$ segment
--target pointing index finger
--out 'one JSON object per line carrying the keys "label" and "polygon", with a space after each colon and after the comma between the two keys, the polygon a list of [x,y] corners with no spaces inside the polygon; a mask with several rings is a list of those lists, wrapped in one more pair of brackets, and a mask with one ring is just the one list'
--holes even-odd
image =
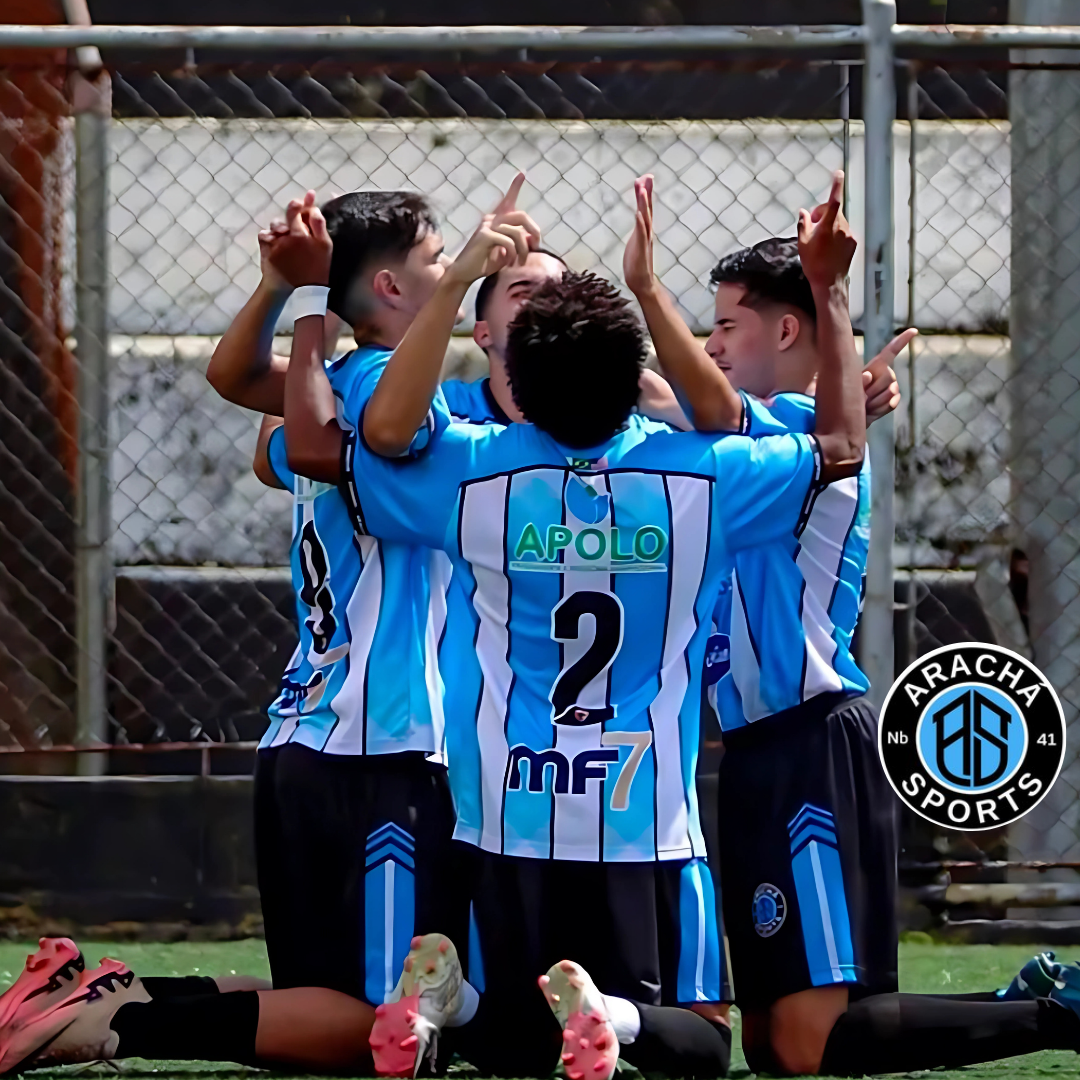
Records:
{"label": "pointing index finger", "polygon": [[496,206],[494,211],[496,215],[508,212],[516,209],[516,200],[525,180],[525,172],[519,171]]}
{"label": "pointing index finger", "polygon": [[836,170],[833,175],[827,206],[821,218],[822,223],[830,229],[841,208],[844,180],[844,174],[842,170]]}

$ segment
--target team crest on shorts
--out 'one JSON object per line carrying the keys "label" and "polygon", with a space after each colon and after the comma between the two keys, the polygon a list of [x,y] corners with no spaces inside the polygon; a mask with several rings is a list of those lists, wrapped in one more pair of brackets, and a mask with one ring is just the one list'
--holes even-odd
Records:
{"label": "team crest on shorts", "polygon": [[770,937],[779,930],[785,921],[787,910],[786,900],[780,889],[770,883],[762,883],[755,890],[752,905],[753,926],[760,937]]}
{"label": "team crest on shorts", "polygon": [[1062,768],[1065,750],[1065,721],[1060,701],[1046,677],[1029,661],[1008,649],[980,643],[957,643],[934,650],[910,665],[893,685],[883,705],[879,727],[879,756],[891,785],[908,808],[935,824],[957,831],[979,831],[1002,827],[1024,816],[1046,796]]}

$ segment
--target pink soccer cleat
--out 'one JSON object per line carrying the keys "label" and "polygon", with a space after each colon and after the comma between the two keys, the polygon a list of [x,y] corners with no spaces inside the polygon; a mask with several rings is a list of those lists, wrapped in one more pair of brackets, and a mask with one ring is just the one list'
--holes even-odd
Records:
{"label": "pink soccer cleat", "polygon": [[603,999],[588,973],[575,962],[564,960],[554,966],[538,980],[542,992],[563,1029],[563,1047],[561,1062],[569,1080],[608,1080],[615,1072],[619,1056],[619,1042],[609,1019]]}
{"label": "pink soccer cleat", "polygon": [[413,938],[400,978],[388,1001],[376,1008],[376,1019],[369,1039],[377,1076],[415,1078],[425,1057],[433,1063],[437,1052],[438,1036],[446,1022],[460,1007],[463,978],[457,952],[451,941],[443,935],[431,934]]}
{"label": "pink soccer cleat", "polygon": [[48,1064],[71,1064],[112,1058],[117,1051],[118,1037],[109,1026],[118,1009],[128,1002],[149,1002],[150,997],[141,982],[127,966],[116,960],[105,959],[97,969],[82,971],[75,989],[63,996],[55,993],[47,1007],[28,1017],[17,1012],[13,1021],[0,1028],[0,1074]]}
{"label": "pink soccer cleat", "polygon": [[23,971],[13,985],[0,998],[0,1041],[8,1030],[20,1027],[68,996],[77,988],[80,974],[86,966],[80,949],[68,938],[40,938],[38,951],[28,957]]}

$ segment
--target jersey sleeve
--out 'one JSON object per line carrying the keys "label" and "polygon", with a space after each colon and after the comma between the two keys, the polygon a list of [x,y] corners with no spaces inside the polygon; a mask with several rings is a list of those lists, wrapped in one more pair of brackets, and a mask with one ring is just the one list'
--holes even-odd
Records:
{"label": "jersey sleeve", "polygon": [[[379,353],[352,365],[342,378],[331,380],[339,402],[339,415],[344,427],[357,433],[359,440],[363,444],[363,417],[371,397],[390,359],[390,353]],[[407,460],[415,460],[427,451],[435,435],[449,424],[451,417],[440,387],[436,392],[425,419],[414,435],[410,445],[397,457]]]}
{"label": "jersey sleeve", "polygon": [[798,534],[820,479],[822,455],[813,435],[791,434],[757,439],[737,436],[721,439],[714,444],[717,487],[716,497],[729,551],[735,551]]}
{"label": "jersey sleeve", "polygon": [[482,432],[469,425],[451,424],[433,438],[430,451],[404,467],[400,460],[383,458],[367,449],[356,431],[347,436],[344,454],[343,485],[357,531],[383,539],[439,549],[444,547],[448,526],[454,513],[459,485],[467,476],[474,459],[475,442]]}
{"label": "jersey sleeve", "polygon": [[284,489],[293,491],[295,487],[295,473],[288,467],[284,424],[280,425],[270,434],[267,444],[267,456],[271,469]]}

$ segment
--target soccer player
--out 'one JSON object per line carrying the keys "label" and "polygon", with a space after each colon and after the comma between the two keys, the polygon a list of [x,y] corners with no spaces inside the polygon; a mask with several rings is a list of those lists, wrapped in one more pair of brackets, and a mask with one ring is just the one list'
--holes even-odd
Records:
{"label": "soccer player", "polygon": [[[507,373],[506,348],[509,326],[521,305],[539,283],[562,276],[568,268],[562,258],[546,250],[529,252],[525,261],[504,269],[482,281],[476,295],[473,339],[489,360],[490,376],[470,382],[449,379],[441,384],[441,391],[451,418],[458,421],[503,423],[522,422],[523,417],[514,402]],[[638,411],[654,419],[663,420],[683,430],[690,426],[670,386],[652,371],[642,370]],[[421,399],[417,407],[426,407]]]}
{"label": "soccer player", "polygon": [[[445,778],[441,691],[435,665],[435,647],[440,633],[439,588],[430,586],[430,555],[409,546],[354,539],[348,508],[336,488],[294,476],[286,461],[282,428],[265,424],[256,466],[262,475],[296,491],[292,560],[301,639],[287,670],[258,757],[257,782],[259,865],[269,953],[276,986],[329,986],[378,1005],[390,990],[413,936],[429,926],[437,909],[464,934],[468,897],[459,890],[447,896],[453,809]],[[421,196],[402,192],[345,195],[328,203],[325,213],[336,243],[329,302],[352,329],[359,347],[328,366],[344,424],[357,428],[389,355],[444,273],[447,264],[434,217]],[[218,387],[243,385],[231,401],[283,414],[287,362],[281,358],[244,373],[242,362],[210,369]],[[539,240],[535,225],[513,207],[520,176],[490,222],[502,238],[492,265]],[[311,949],[308,928],[329,916],[344,938],[341,954]],[[384,452],[407,455],[416,448],[385,429],[372,436]],[[250,357],[254,326],[237,328],[236,355]],[[277,313],[268,303],[260,314],[271,330]],[[293,203],[286,217],[301,213],[304,203]]]}
{"label": "soccer player", "polygon": [[[1017,1010],[994,994],[958,998],[897,995],[896,847],[893,797],[877,759],[876,714],[861,696],[869,686],[849,651],[859,609],[869,533],[869,476],[866,462],[861,473],[816,492],[798,534],[736,552],[730,589],[723,591],[714,620],[730,636],[730,669],[715,687],[725,746],[720,778],[721,874],[737,997],[743,1016],[743,1044],[751,1068],[787,1074],[888,1072],[983,1061],[1049,1046],[1078,1047],[1076,1018],[1051,1002],[1024,1001]],[[690,335],[642,255],[626,278],[645,309],[663,368],[685,383],[690,410],[699,426],[709,422],[710,410],[725,408],[729,380],[748,391],[745,429],[752,433],[806,431],[813,426],[814,384],[820,361],[819,306],[793,240],[772,239],[722,259],[713,272],[717,325],[703,352],[664,350],[658,343]],[[867,382],[867,420],[894,408],[897,394],[887,363],[915,334],[910,329],[890,343]],[[1032,961],[1005,996],[1021,997],[1021,987],[1052,989],[1052,958]],[[641,247],[651,247],[651,181],[644,177],[637,190]]]}
{"label": "soccer player", "polygon": [[[735,548],[792,532],[814,485],[858,471],[865,423],[860,374],[845,308],[835,302],[835,278],[845,272],[855,244],[837,222],[838,203],[805,231],[825,302],[822,338],[832,363],[822,363],[817,433],[763,441],[678,434],[633,414],[644,349],[642,329],[612,286],[589,275],[572,275],[537,287],[515,320],[506,351],[513,398],[529,425],[447,427],[427,454],[405,469],[370,455],[350,436],[344,459],[360,528],[443,548],[454,562],[454,595],[474,633],[454,636],[462,676],[447,691],[449,730],[459,729],[462,746],[450,748],[461,836],[482,849],[475,899],[487,985],[477,1017],[459,1030],[464,1057],[502,1074],[548,1071],[546,1027],[529,990],[530,979],[559,956],[573,954],[598,971],[603,998],[580,967],[553,964],[544,986],[557,1017],[566,1024],[564,1061],[574,1079],[598,1045],[605,1047],[594,1076],[614,1066],[611,1019],[624,1056],[639,1067],[683,1075],[715,1073],[720,1055],[703,1046],[720,1035],[710,1023],[686,1011],[649,1008],[650,981],[674,991],[681,976],[692,979],[696,948],[681,952],[689,970],[660,979],[657,907],[667,895],[690,914],[704,902],[703,848],[693,785],[699,679],[708,610]],[[286,447],[308,445],[334,424],[334,407],[320,359],[321,321],[299,319],[288,373],[303,408],[286,417]],[[446,279],[406,336],[422,334],[432,355],[417,382],[433,381],[462,295],[460,282]],[[388,1005],[371,1038],[377,1054],[402,1044],[419,1054],[433,1019],[403,985],[400,1010]],[[280,270],[296,284],[321,280],[332,248],[313,210],[310,235],[284,237]],[[592,1022],[600,1036],[579,1042]]]}
{"label": "soccer player", "polygon": [[[477,294],[474,339],[489,357],[491,376],[469,383],[453,379],[441,384],[441,392],[451,418],[482,423],[502,423],[523,422],[523,417],[513,401],[506,369],[506,347],[508,327],[517,311],[538,284],[560,277],[566,270],[565,263],[555,255],[542,251],[530,251],[526,259],[483,279]],[[731,993],[717,901],[708,882],[703,884],[703,922],[698,931],[710,955],[702,967],[702,978],[690,983],[684,976],[678,989],[678,1001],[727,1027]],[[672,421],[682,427],[690,427],[667,383],[653,372],[642,371],[637,411],[653,418]],[[319,475],[333,476],[341,458],[340,448],[329,445]],[[415,420],[425,415],[432,402],[413,389]],[[733,393],[728,426],[735,427],[742,412],[742,402]],[[461,677],[460,663],[454,663],[444,676],[452,684]],[[451,627],[444,636],[444,641],[453,639],[454,631]],[[402,396],[395,401],[399,410],[405,409]],[[465,629],[471,638],[473,631],[470,623]],[[668,966],[674,971],[677,961]]]}

